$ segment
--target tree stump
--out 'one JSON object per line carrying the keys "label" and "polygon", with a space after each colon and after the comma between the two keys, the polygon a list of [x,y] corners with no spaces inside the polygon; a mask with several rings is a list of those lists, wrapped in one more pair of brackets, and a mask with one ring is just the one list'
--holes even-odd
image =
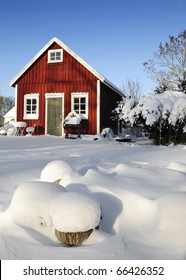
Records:
{"label": "tree stump", "polygon": [[59,242],[60,242],[67,245],[78,245],[82,244],[83,241],[87,240],[89,236],[90,236],[93,231],[93,229],[91,229],[85,232],[61,232],[55,229],[55,233],[57,237]]}

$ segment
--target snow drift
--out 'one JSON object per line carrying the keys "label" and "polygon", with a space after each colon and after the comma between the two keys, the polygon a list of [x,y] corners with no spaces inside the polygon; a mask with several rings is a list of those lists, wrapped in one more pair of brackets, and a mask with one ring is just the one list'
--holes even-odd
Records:
{"label": "snow drift", "polygon": [[28,227],[41,233],[44,234],[50,238],[56,240],[55,233],[56,230],[61,232],[68,233],[72,232],[75,233],[82,233],[96,228],[99,224],[101,213],[100,206],[94,197],[84,193],[76,192],[67,192],[67,190],[60,185],[44,182],[28,182],[19,186],[16,190],[10,205],[5,215],[9,215],[13,222],[20,226]]}
{"label": "snow drift", "polygon": [[[1,156],[0,161],[1,166],[0,201],[0,259],[7,259],[186,259],[186,190],[185,181],[186,151],[185,146],[171,146],[167,147],[120,143],[106,139],[99,141],[87,141],[86,137],[78,140],[68,140],[56,137],[42,136],[44,137],[0,137]],[[70,205],[76,205],[75,201],[79,199],[79,195],[90,194],[85,203],[85,208],[79,209],[79,203],[77,203],[77,212],[81,211],[83,218],[89,217],[86,221],[77,219],[73,223],[76,231],[80,226],[84,230],[97,224],[100,204],[102,217],[99,224],[99,230],[95,230],[81,246],[69,248],[59,244],[54,232],[54,223],[61,231],[61,226],[68,228],[71,217],[64,219],[69,212]],[[41,173],[48,164],[53,164],[58,161],[56,170],[66,166],[67,170],[61,180],[61,186],[47,182],[48,178],[44,176],[45,183],[40,181]],[[32,191],[30,185],[32,180],[41,197],[36,210],[34,195],[36,190]],[[25,195],[26,188],[32,192],[21,207],[15,206],[22,200],[21,195]],[[42,220],[37,215],[32,226],[29,216],[37,213],[41,214]],[[65,199],[71,191],[73,198],[69,203],[69,198]],[[62,209],[62,204],[59,202],[63,200],[64,213],[57,208]],[[33,197],[33,204],[29,204],[30,195]],[[28,217],[23,217],[23,207],[25,213],[29,213]],[[55,194],[50,195],[50,187]],[[45,194],[43,184],[47,185]],[[92,211],[91,218],[88,214]],[[13,196],[17,193],[17,198]]]}

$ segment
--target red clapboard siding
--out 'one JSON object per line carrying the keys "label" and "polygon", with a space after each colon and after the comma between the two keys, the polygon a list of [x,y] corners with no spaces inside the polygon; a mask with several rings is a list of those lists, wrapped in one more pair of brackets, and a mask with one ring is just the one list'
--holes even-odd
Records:
{"label": "red clapboard siding", "polygon": [[[23,110],[24,94],[33,93],[40,93],[39,100],[40,107],[39,110],[39,120],[27,120],[27,126],[32,126],[38,124],[44,127],[45,125],[45,93],[59,92],[64,93],[64,117],[71,111],[71,92],[89,92],[89,117],[88,115],[90,132],[92,134],[96,133],[96,125],[97,121],[96,116],[97,85],[97,78],[87,69],[68,53],[63,49],[63,63],[47,63],[48,57],[48,50],[39,57],[39,58],[21,77],[18,82],[18,95],[17,120],[23,120]],[[56,49],[61,48],[56,42],[49,49]]]}

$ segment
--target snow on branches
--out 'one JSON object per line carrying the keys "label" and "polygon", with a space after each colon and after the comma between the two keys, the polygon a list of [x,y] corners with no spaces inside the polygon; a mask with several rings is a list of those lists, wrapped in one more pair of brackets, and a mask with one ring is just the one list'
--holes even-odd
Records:
{"label": "snow on branches", "polygon": [[150,132],[154,132],[153,130],[163,130],[166,136],[168,130],[170,134],[169,139],[175,135],[175,131],[179,130],[179,133],[182,133],[186,122],[186,94],[182,92],[174,91],[166,91],[161,94],[150,94],[146,95],[138,101],[133,98],[128,99],[122,101],[122,104],[119,104],[118,108],[115,109],[118,115],[118,120],[122,121],[125,123],[130,123],[132,126],[140,123],[144,125],[146,129]]}
{"label": "snow on branches", "polygon": [[128,99],[123,101],[115,110],[118,114],[118,119],[122,120],[126,122],[130,122],[133,126],[139,119],[143,119],[145,125],[150,126],[154,125],[161,120],[163,121],[167,120],[169,124],[175,126],[179,122],[184,122],[186,115],[186,94],[181,92],[173,91],[167,91],[162,94],[150,94],[146,95],[141,99],[138,102],[133,98]]}

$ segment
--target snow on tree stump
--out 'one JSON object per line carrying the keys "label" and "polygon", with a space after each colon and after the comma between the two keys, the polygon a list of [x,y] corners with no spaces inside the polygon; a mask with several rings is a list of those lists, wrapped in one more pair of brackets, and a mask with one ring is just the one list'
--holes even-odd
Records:
{"label": "snow on tree stump", "polygon": [[73,191],[68,191],[70,192],[63,193],[63,196],[61,196],[60,200],[56,201],[54,206],[51,210],[51,214],[56,236],[59,242],[68,245],[78,245],[82,244],[86,240],[87,240],[95,228],[99,225],[101,213],[101,209],[99,204],[97,200],[92,195]]}
{"label": "snow on tree stump", "polygon": [[55,233],[59,242],[63,243],[61,244],[71,245],[69,246],[76,245],[80,245],[89,238],[89,237],[93,231],[93,229],[91,229],[85,232],[61,232],[57,230],[55,230]]}
{"label": "snow on tree stump", "polygon": [[56,160],[49,162],[43,169],[40,176],[41,181],[49,182],[53,183],[58,184],[66,177],[74,178],[74,177],[78,178],[79,176],[78,172],[71,166],[67,163],[64,161],[59,160]]}
{"label": "snow on tree stump", "polygon": [[[91,192],[69,191],[67,189],[60,185],[44,181],[36,182],[28,182],[24,183],[17,188],[15,192],[8,210],[15,223],[31,228],[53,239],[57,240],[61,243],[69,245],[78,245],[85,241],[99,225],[101,214],[101,208],[99,203]],[[58,171],[63,172],[67,173],[73,172],[67,164],[63,162],[56,162],[56,161],[51,164],[53,169],[54,165],[60,167]],[[54,175],[52,180],[58,178],[59,173],[54,169],[56,173]],[[44,169],[43,175],[47,175],[46,169]]]}

